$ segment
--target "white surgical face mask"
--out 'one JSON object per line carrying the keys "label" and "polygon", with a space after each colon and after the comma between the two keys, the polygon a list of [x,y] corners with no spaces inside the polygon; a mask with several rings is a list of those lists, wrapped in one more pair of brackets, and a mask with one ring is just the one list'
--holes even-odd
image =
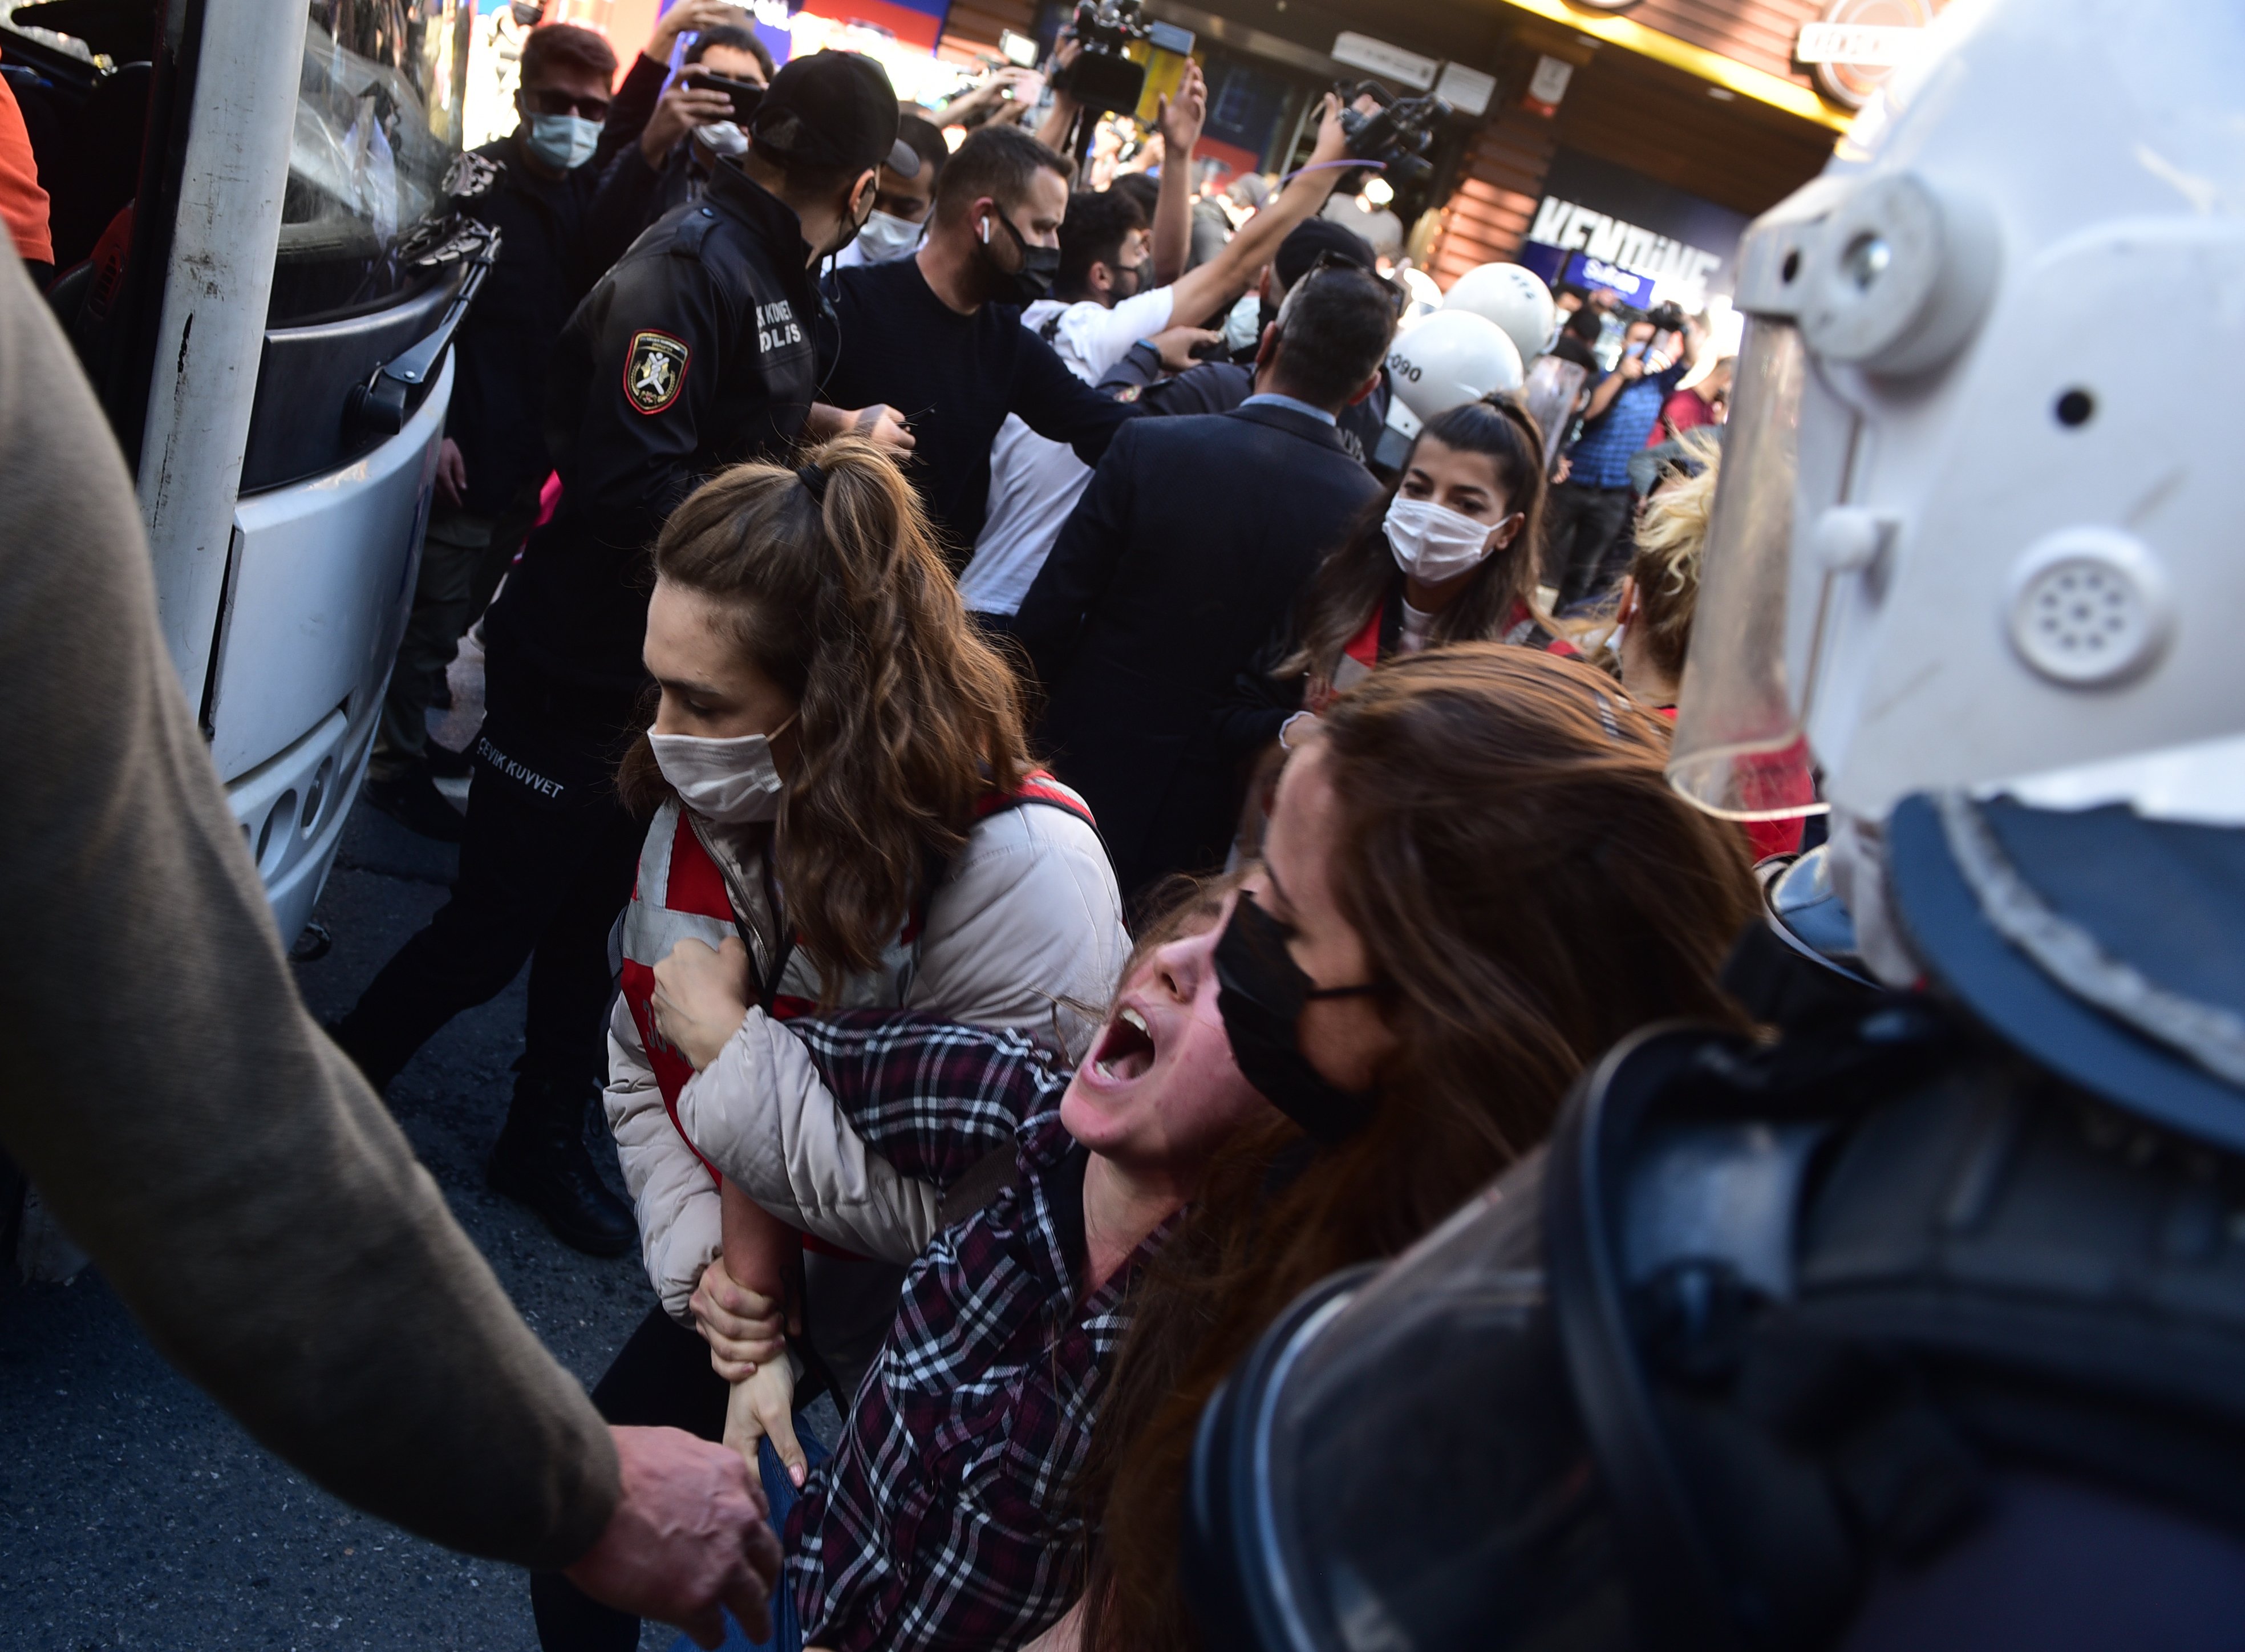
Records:
{"label": "white surgical face mask", "polygon": [[705,819],[720,825],[742,826],[772,821],[777,815],[785,785],[772,760],[770,741],[794,721],[791,716],[769,736],[762,734],[722,738],[651,733],[649,738],[658,768],[685,806]]}
{"label": "white surgical face mask", "polygon": [[924,225],[876,209],[872,212],[858,235],[858,243],[867,262],[874,263],[890,262],[912,253],[921,241]]}
{"label": "white surgical face mask", "polygon": [[736,122],[728,120],[704,124],[692,127],[692,134],[695,140],[717,155],[729,157],[743,154],[749,147],[749,139]]}
{"label": "white surgical face mask", "polygon": [[1441,583],[1467,572],[1482,563],[1495,547],[1501,523],[1492,526],[1429,500],[1411,500],[1397,495],[1384,518],[1386,533],[1394,559],[1404,572],[1430,584]]}
{"label": "white surgical face mask", "polygon": [[601,123],[572,114],[532,114],[527,116],[528,146],[532,152],[548,164],[566,171],[574,169],[592,159],[601,133]]}

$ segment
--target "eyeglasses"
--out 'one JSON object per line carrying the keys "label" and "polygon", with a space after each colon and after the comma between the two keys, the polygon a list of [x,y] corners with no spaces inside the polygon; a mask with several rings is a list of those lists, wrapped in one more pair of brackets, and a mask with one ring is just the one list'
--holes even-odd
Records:
{"label": "eyeglasses", "polygon": [[575,115],[598,124],[606,122],[611,102],[604,98],[574,98],[560,88],[522,89],[520,94],[525,110],[531,113],[547,115]]}
{"label": "eyeglasses", "polygon": [[1299,287],[1322,273],[1346,272],[1369,281],[1378,287],[1399,319],[1410,304],[1410,294],[1402,285],[1335,251],[1328,250],[1319,254],[1296,285]]}

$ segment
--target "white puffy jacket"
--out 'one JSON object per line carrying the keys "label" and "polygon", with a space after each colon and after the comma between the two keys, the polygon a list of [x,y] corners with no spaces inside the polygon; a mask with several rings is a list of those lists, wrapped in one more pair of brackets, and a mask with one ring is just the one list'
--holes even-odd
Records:
{"label": "white puffy jacket", "polygon": [[[858,1139],[798,1042],[755,1008],[715,1062],[684,1085],[674,1128],[628,1007],[620,999],[611,1016],[607,1111],[636,1210],[647,1271],[668,1311],[683,1321],[698,1278],[720,1252],[719,1193],[695,1150],[782,1220],[845,1248],[889,1261],[909,1262],[935,1231],[936,1188],[901,1175]],[[885,978],[888,1003],[973,1024],[1016,1029],[1081,1056],[1129,954],[1119,892],[1104,849],[1090,826],[1061,809],[1026,803],[977,821],[944,882],[931,897],[912,965]],[[852,989],[852,1005],[878,1002]],[[1095,1009],[1093,1017],[1072,1010],[1068,1002]]]}

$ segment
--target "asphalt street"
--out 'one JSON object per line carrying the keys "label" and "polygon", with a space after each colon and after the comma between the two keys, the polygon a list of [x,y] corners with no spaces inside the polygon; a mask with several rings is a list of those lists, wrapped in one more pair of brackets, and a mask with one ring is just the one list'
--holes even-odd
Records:
{"label": "asphalt street", "polygon": [[[66,1652],[114,1649],[534,1649],[525,1577],[510,1567],[443,1552],[341,1505],[258,1449],[216,1406],[161,1362],[100,1278],[89,1268],[67,1285],[14,1288],[0,1299],[0,1649]],[[502,1121],[521,1033],[521,980],[491,1004],[461,1017],[432,1041],[392,1087],[391,1109],[515,1302],[560,1361],[590,1385],[653,1300],[635,1257],[597,1261],[564,1247],[530,1214],[484,1188],[482,1160]],[[335,938],[329,956],[298,967],[302,989],[315,1015],[341,1013],[387,956],[443,901],[455,852],[407,833],[361,802],[315,917]],[[643,1647],[668,1647],[676,1635],[649,1627]]]}

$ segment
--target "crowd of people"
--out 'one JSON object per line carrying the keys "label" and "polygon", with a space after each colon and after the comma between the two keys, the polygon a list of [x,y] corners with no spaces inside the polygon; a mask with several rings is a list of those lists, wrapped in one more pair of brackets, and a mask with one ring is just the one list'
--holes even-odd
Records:
{"label": "crowd of people", "polygon": [[[464,211],[534,211],[546,238],[509,228],[500,270],[542,294],[458,345],[486,388],[455,414],[446,459],[482,491],[449,501],[417,609],[462,628],[454,543],[514,563],[482,624],[488,703],[465,822],[422,779],[397,812],[465,840],[452,901],[378,976],[334,1035],[377,1087],[444,1021],[532,966],[525,1055],[491,1177],[583,1249],[641,1248],[656,1300],[592,1395],[612,1424],[681,1427],[756,1458],[788,1554],[781,1643],[844,1648],[1190,1645],[1174,1581],[1182,1461],[1200,1402],[1291,1295],[1334,1268],[1393,1254],[1542,1139],[1582,1064],[1634,1025],[1674,1015],[1733,1017],[1715,976],[1753,899],[1747,842],[1666,790],[1661,758],[1693,578],[1681,499],[1712,450],[1659,454],[1656,571],[1622,581],[1619,653],[1593,643],[1641,496],[1625,465],[1652,441],[1700,341],[1667,316],[1622,317],[1615,371],[1587,376],[1555,485],[1544,432],[1516,395],[1488,394],[1426,423],[1399,464],[1374,472],[1404,290],[1325,208],[1350,158],[1331,101],[1306,163],[1210,236],[1191,185],[1207,92],[1193,69],[1158,110],[1159,169],[1089,182],[1003,98],[971,114],[900,106],[869,60],[827,52],[773,70],[726,7],[676,6],[619,85],[596,36],[549,24],[524,45],[521,131],[483,151],[495,174]],[[555,1572],[532,1590],[546,1648],[631,1647],[638,1619]],[[551,455],[504,466],[475,423],[536,405]],[[587,1140],[586,1103],[602,1091],[632,1204],[608,1193]],[[811,1438],[800,1409],[822,1390],[841,1407],[840,1438]],[[1219,330],[1251,293],[1261,325],[1235,357]],[[394,680],[399,722],[423,715],[427,670]],[[708,76],[761,89],[746,126]],[[1567,848],[1595,826],[1612,847],[1592,869]]]}
{"label": "crowd of people", "polygon": [[[516,131],[464,159],[452,207],[502,231],[499,262],[465,325],[417,590],[385,703],[367,796],[414,830],[461,844],[451,898],[328,1031],[377,1095],[441,1025],[530,969],[524,1052],[488,1175],[575,1247],[642,1254],[655,1300],[590,1397],[620,1444],[627,1500],[678,1429],[753,1460],[786,1565],[770,1617],[787,1649],[1190,1646],[1177,1584],[1180,1484],[1199,1405],[1294,1293],[1335,1268],[1393,1256],[1542,1139],[1584,1064],[1635,1025],[1679,1015],[1737,1022],[1717,973],[1753,901],[1748,840],[1672,793],[1662,767],[1717,452],[1676,403],[1701,340],[1681,319],[1571,309],[1553,343],[1570,360],[1618,326],[1618,359],[1586,376],[1559,460],[1519,396],[1493,391],[1426,421],[1397,462],[1373,469],[1391,405],[1385,364],[1409,296],[1368,242],[1323,214],[1352,161],[1335,99],[1291,175],[1203,200],[1193,187],[1207,88],[1190,67],[1156,118],[1158,168],[1082,176],[1053,143],[1075,112],[1014,71],[942,110],[901,105],[872,59],[825,51],[781,66],[721,0],[683,0],[624,74],[600,35],[557,23],[523,41]],[[692,1611],[553,1542],[526,1549],[539,1639],[554,1649],[636,1645],[642,1609],[709,1626],[716,1595],[763,1634],[756,1539]],[[485,662],[485,717],[465,753],[431,742],[428,715],[471,624]],[[813,1438],[801,1411],[821,1390],[840,1408],[840,1436]],[[630,1201],[609,1190],[593,1143],[614,1136]],[[435,781],[473,773],[464,816]]]}
{"label": "crowd of people", "polygon": [[[532,967],[525,1052],[490,1177],[581,1249],[641,1249],[656,1301],[592,1396],[611,1424],[681,1427],[756,1458],[789,1554],[781,1639],[829,1648],[1190,1645],[1174,1579],[1179,1476],[1199,1402],[1292,1294],[1333,1268],[1392,1254],[1541,1139],[1581,1064],[1634,1024],[1677,1014],[1728,1016],[1716,969],[1751,904],[1748,843],[1667,792],[1660,758],[1689,616],[1713,445],[1658,451],[1702,341],[1679,319],[1569,304],[1553,346],[1589,363],[1559,459],[1518,396],[1491,392],[1425,423],[1399,462],[1373,470],[1391,405],[1385,364],[1408,296],[1367,242],[1324,213],[1350,160],[1332,99],[1306,162],[1277,184],[1196,198],[1206,87],[1190,67],[1154,123],[1158,168],[1081,176],[1052,142],[1073,118],[1015,75],[942,111],[899,105],[871,61],[831,51],[774,67],[729,6],[688,0],[621,77],[599,36],[547,24],[523,44],[519,131],[485,147],[458,207],[504,228],[496,292],[464,331],[437,513],[369,794],[411,826],[463,840],[453,896],[332,1030],[378,1089],[444,1021]],[[483,604],[486,704],[465,820],[435,789],[425,714],[453,642]],[[546,1647],[630,1647],[638,1620],[557,1572],[532,1590]],[[600,1093],[632,1203],[607,1191],[585,1126]],[[812,1438],[799,1412],[821,1390],[841,1406],[841,1437]],[[1595,821],[1618,852],[1591,873],[1565,851]],[[1657,569],[1623,574],[1645,493]],[[1258,323],[1236,352],[1222,330],[1246,298]]]}
{"label": "crowd of people", "polygon": [[[1203,198],[1194,187],[1207,88],[1189,66],[1136,167],[1076,167],[1055,146],[1076,111],[1018,70],[939,110],[902,105],[870,58],[826,51],[782,66],[722,0],[684,0],[624,73],[601,35],[547,24],[521,43],[517,130],[463,158],[451,207],[501,231],[499,262],[464,327],[420,577],[369,768],[368,798],[413,829],[462,846],[452,897],[329,1031],[377,1094],[439,1026],[531,969],[524,1056],[488,1174],[581,1250],[641,1250],[656,1300],[591,1397],[613,1429],[679,1428],[757,1458],[788,1567],[773,1616],[783,1644],[832,1648],[1187,1645],[1173,1582],[1177,1485],[1196,1406],[1296,1288],[1334,1267],[1392,1254],[1539,1139],[1581,1064],[1642,1020],[1727,1013],[1715,971],[1751,898],[1745,846],[1665,791],[1659,755],[1689,605],[1686,546],[1621,583],[1622,649],[1587,664],[1550,598],[1593,615],[1630,543],[1628,459],[1658,438],[1698,334],[1627,318],[1617,364],[1586,379],[1562,464],[1517,397],[1494,393],[1437,417],[1376,473],[1390,399],[1384,364],[1408,297],[1370,245],[1324,213],[1351,161],[1334,99],[1300,167]],[[635,1645],[641,1598],[581,1567],[536,1574],[538,1630],[551,1649]],[[485,661],[485,717],[465,753],[429,739],[456,647],[472,625]],[[846,1419],[838,1439],[811,1438],[800,1408],[824,1390]],[[1591,874],[1563,850],[1595,820],[1618,852]],[[1606,312],[1584,305],[1555,340],[1584,357]],[[602,1180],[594,1138],[619,1148],[630,1203]],[[435,783],[473,773],[465,816]]]}

